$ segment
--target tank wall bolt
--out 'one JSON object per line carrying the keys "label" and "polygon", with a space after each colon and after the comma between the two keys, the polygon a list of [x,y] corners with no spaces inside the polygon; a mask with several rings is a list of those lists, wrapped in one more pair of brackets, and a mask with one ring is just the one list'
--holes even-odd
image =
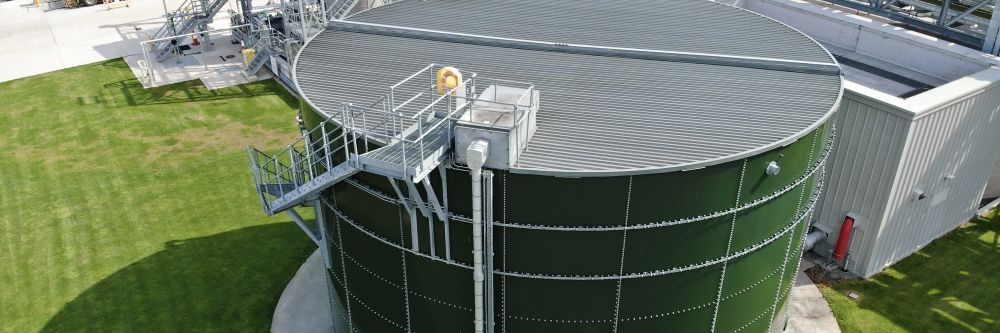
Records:
{"label": "tank wall bolt", "polygon": [[766,168],[765,173],[768,175],[776,175],[780,173],[780,167],[776,161],[772,161],[770,162],[769,162]]}

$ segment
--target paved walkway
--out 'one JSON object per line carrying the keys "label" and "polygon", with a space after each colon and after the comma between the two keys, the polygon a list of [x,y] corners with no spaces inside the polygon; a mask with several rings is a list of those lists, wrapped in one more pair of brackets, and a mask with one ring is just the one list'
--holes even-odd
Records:
{"label": "paved walkway", "polygon": [[[113,59],[141,53],[139,42],[155,32],[163,23],[163,0],[131,0],[130,7],[110,9],[104,5],[66,9],[45,10],[34,6],[32,0],[0,1],[0,61],[4,66],[0,67],[0,82],[109,59]],[[218,14],[210,28],[222,28],[230,26],[226,10],[236,5],[231,1]],[[170,10],[176,9],[183,0],[164,0]]]}
{"label": "paved walkway", "polygon": [[829,305],[816,286],[803,272],[814,265],[806,260],[802,260],[796,282],[789,295],[787,313],[789,317],[787,333],[841,333],[840,329]]}
{"label": "paved walkway", "polygon": [[[321,256],[317,249],[299,269],[282,294],[274,313],[271,329],[274,333],[290,333],[294,332],[315,333],[334,333],[330,308],[326,278]],[[836,321],[828,304],[821,294],[819,290],[805,274],[804,270],[814,265],[803,260],[795,285],[789,296],[788,309],[789,321],[787,333],[841,333]],[[335,331],[347,331],[342,329]]]}

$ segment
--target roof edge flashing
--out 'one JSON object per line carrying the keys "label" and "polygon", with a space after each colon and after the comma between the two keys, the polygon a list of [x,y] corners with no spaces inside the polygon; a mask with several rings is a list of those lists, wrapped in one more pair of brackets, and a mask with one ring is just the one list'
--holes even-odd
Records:
{"label": "roof edge flashing", "polygon": [[974,49],[943,40],[912,30],[891,25],[882,19],[858,15],[850,11],[843,10],[835,5],[814,0],[747,0],[741,3],[744,9],[759,13],[789,25],[808,35],[827,46],[832,45],[847,51],[873,58],[934,77],[947,82],[978,72],[992,65],[1000,64],[1000,57],[990,55]]}
{"label": "roof edge flashing", "polygon": [[387,36],[466,44],[540,51],[636,59],[739,67],[791,72],[827,75],[841,75],[841,69],[836,62],[829,63],[758,57],[718,54],[639,49],[551,42],[506,38],[387,25],[344,21],[330,21],[327,26],[329,30],[357,33],[373,34]]}
{"label": "roof edge flashing", "polygon": [[895,111],[901,111],[896,113],[911,120],[919,118],[935,112],[954,102],[962,99],[966,96],[977,93],[993,85],[1000,84],[1000,67],[991,67],[985,70],[963,77],[909,98],[904,99],[881,92],[865,85],[846,80],[843,88],[865,96],[874,101],[881,103]]}

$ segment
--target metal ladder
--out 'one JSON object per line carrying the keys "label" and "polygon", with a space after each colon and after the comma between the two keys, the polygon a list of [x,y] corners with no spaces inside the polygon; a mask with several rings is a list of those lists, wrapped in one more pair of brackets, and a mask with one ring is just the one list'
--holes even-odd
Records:
{"label": "metal ladder", "polygon": [[[152,39],[159,39],[185,33],[192,30],[201,25],[204,25],[211,22],[213,17],[223,6],[229,0],[186,0],[174,11],[168,12],[166,16],[167,21],[152,37]],[[175,47],[168,39],[154,43],[154,50],[158,61],[164,61]]]}

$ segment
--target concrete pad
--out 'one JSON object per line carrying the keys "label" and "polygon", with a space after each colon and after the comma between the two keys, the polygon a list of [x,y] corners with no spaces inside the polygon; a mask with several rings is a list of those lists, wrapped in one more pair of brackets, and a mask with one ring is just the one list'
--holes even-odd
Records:
{"label": "concrete pad", "polygon": [[298,270],[283,292],[279,300],[272,319],[271,331],[277,333],[329,333],[334,332],[333,317],[325,268],[322,261],[322,256],[319,250],[313,252],[307,260]]}
{"label": "concrete pad", "polygon": [[841,333],[840,329],[829,305],[817,287],[803,272],[814,265],[803,259],[794,285],[788,297],[786,312],[789,316],[787,333]]}
{"label": "concrete pad", "polygon": [[[0,69],[1,82],[109,59],[113,59],[141,53],[139,42],[154,34],[164,22],[163,1],[170,10],[176,9],[183,0],[131,0],[129,7],[110,9],[104,5],[66,9],[46,10],[34,6],[31,0],[0,1],[0,50],[0,63],[7,64]],[[226,10],[235,5],[229,4],[217,15],[209,29],[227,28],[230,24]]]}
{"label": "concrete pad", "polygon": [[194,46],[192,50],[183,55],[172,55],[162,62],[154,61],[154,54],[149,54],[150,62],[146,63],[146,58],[141,54],[130,55],[123,57],[127,64],[145,88],[155,87],[199,79],[211,90],[272,78],[266,70],[259,71],[257,75],[249,77],[244,74],[243,69],[244,62],[239,45],[230,43],[231,33],[211,33],[213,47],[209,50],[203,50],[198,46]]}
{"label": "concrete pad", "polygon": [[[273,333],[298,332],[347,332],[343,305],[338,302],[331,305],[328,293],[337,294],[336,290],[331,291],[328,287],[326,269],[323,264],[321,253],[317,249],[299,269],[282,294],[274,313],[271,329]],[[788,317],[787,333],[841,333],[840,329],[829,305],[819,290],[803,271],[814,265],[803,259],[794,285],[789,295],[786,310]]]}

